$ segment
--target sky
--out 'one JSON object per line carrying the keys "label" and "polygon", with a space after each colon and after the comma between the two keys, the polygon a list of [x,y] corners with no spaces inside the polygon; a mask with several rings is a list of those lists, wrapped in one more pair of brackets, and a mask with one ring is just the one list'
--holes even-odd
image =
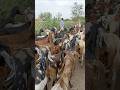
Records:
{"label": "sky", "polygon": [[52,15],[53,17],[57,15],[59,11],[62,15],[62,17],[66,19],[71,17],[72,16],[71,11],[72,5],[73,7],[74,2],[77,2],[78,4],[82,4],[84,9],[83,10],[84,12],[85,8],[85,0],[35,0],[35,16],[37,19],[38,15],[39,15],[44,12],[48,12],[52,13]]}

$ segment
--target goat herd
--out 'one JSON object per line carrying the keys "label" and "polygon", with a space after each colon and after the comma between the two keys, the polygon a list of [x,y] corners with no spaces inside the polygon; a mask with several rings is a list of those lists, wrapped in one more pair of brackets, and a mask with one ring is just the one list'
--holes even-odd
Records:
{"label": "goat herd", "polygon": [[[45,36],[36,36],[35,45],[35,49],[34,47],[30,49],[26,48],[25,48],[21,50],[18,49],[13,55],[8,53],[10,53],[9,47],[3,46],[5,45],[0,45],[0,71],[3,73],[0,73],[0,90],[5,90],[7,89],[12,90],[16,90],[17,87],[20,90],[26,90],[26,88],[29,90],[33,90],[32,84],[33,86],[34,82],[35,79],[35,90],[42,90],[46,89],[57,90],[69,90],[72,86],[71,82],[71,78],[75,70],[76,63],[80,63],[81,67],[85,67],[85,89],[90,90],[119,90],[120,84],[119,86],[120,76],[120,58],[119,60],[120,52],[120,45],[119,47],[120,41],[119,36],[114,33],[110,32],[106,32],[104,28],[99,28],[97,35],[93,34],[89,32],[90,35],[86,35],[89,33],[85,33],[84,28],[80,28],[78,29],[74,28],[70,28],[69,31],[62,31],[56,30],[54,27],[54,30],[50,30],[46,29],[45,32],[48,34]],[[94,32],[94,29],[92,28],[91,32]],[[96,36],[96,38],[95,39],[92,37]],[[21,39],[21,42],[25,42],[24,40],[22,41]],[[49,83],[50,81],[50,85],[48,85]],[[21,36],[22,34],[18,35]],[[30,35],[27,36],[31,36],[31,33]],[[35,57],[34,55],[35,52]]]}
{"label": "goat herd", "polygon": [[120,45],[119,47],[120,41],[120,4],[118,0],[93,0],[93,2],[92,2],[87,5],[86,6],[86,25],[85,32],[86,30],[85,41],[85,62],[86,69],[85,76],[86,77],[85,84],[85,89],[88,90],[120,90],[120,60],[119,58],[120,54]]}
{"label": "goat herd", "polygon": [[[36,47],[35,62],[35,73],[36,71],[35,80],[35,90],[43,90],[49,88],[49,89],[54,90],[69,90],[70,86],[71,88],[72,86],[70,81],[72,76],[73,71],[74,73],[76,62],[80,61],[82,68],[84,65],[85,47],[85,43],[84,38],[85,40],[84,31],[85,30],[80,30],[80,27],[79,29],[73,28],[69,29],[72,30],[68,32],[62,31],[57,31],[54,27],[54,32],[50,30],[46,30],[46,32],[49,34],[45,37],[39,36],[36,37],[36,42],[35,40]],[[50,84],[48,88],[48,83],[48,82],[51,82],[51,86]],[[65,32],[65,34],[61,33],[64,32]],[[61,35],[63,36],[60,36]]]}
{"label": "goat herd", "polygon": [[[69,90],[72,86],[71,82],[71,78],[75,70],[76,63],[80,63],[81,67],[85,67],[85,89],[90,90],[119,90],[120,86],[119,84],[120,78],[120,58],[119,60],[120,52],[120,45],[119,47],[120,42],[119,35],[115,33],[111,32],[107,32],[105,28],[101,27],[97,27],[98,23],[92,23],[91,27],[88,28],[88,32],[85,33],[85,29],[83,28],[71,28],[67,31],[63,30],[63,31],[56,30],[56,27],[51,30],[46,29],[45,32],[48,34],[45,36],[36,36],[35,45],[36,46],[30,49],[26,48],[19,50],[12,55],[8,53],[10,52],[9,48],[3,45],[0,45],[0,71],[4,73],[0,73],[0,77],[4,77],[5,78],[0,78],[0,90],[5,90],[7,89],[12,90],[16,90],[16,88],[19,90],[26,90],[26,88],[29,90],[33,90],[32,86],[34,83],[34,79],[35,81],[35,90],[42,90],[46,89],[55,90]],[[26,42],[26,38],[25,40],[21,40],[22,44]],[[50,82],[51,86],[47,84]],[[31,38],[31,34],[29,34],[28,37],[30,36]],[[86,32],[87,30],[87,24],[86,26]],[[19,35],[20,37],[23,33]]]}

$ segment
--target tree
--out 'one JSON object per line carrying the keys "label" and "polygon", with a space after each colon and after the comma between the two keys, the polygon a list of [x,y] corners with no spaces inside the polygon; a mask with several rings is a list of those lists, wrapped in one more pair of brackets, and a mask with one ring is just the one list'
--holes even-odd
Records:
{"label": "tree", "polygon": [[75,17],[79,17],[83,15],[83,5],[81,5],[76,2],[75,2],[73,7],[72,8],[72,16]]}
{"label": "tree", "polygon": [[43,20],[44,21],[45,21],[52,18],[52,14],[49,12],[44,12],[43,14],[42,12],[39,16],[39,18]]}
{"label": "tree", "polygon": [[59,12],[58,11],[57,18],[59,20],[60,20],[62,16],[63,15]]}
{"label": "tree", "polygon": [[74,21],[80,21],[80,18],[83,14],[83,5],[81,5],[76,2],[75,2],[73,7],[72,8],[72,17]]}

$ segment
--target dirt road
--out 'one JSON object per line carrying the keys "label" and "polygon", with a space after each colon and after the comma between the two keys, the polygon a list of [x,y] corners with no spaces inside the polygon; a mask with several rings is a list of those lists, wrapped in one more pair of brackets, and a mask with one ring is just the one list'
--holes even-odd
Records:
{"label": "dirt road", "polygon": [[[85,69],[83,66],[82,68],[79,62],[77,62],[75,68],[75,69],[72,76],[71,81],[71,83],[73,87],[71,88],[68,89],[70,90],[85,90]],[[50,87],[52,85],[50,81],[48,84],[48,87]],[[48,88],[48,90],[52,90],[49,88]]]}
{"label": "dirt road", "polygon": [[78,61],[76,64],[75,70],[71,79],[71,82],[73,86],[73,87],[69,89],[71,90],[85,90],[85,68],[80,66],[80,63]]}

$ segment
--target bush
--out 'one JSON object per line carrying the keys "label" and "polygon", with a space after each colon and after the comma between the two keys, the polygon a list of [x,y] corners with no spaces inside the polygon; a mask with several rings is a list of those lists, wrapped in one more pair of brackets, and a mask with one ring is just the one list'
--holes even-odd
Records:
{"label": "bush", "polygon": [[[60,27],[59,26],[60,21],[56,19],[50,18],[52,19],[48,19],[44,21],[39,19],[36,19],[35,22],[35,33],[38,34],[39,34],[41,28],[45,29],[48,28],[46,29],[50,29],[54,27],[55,27],[59,30]],[[67,19],[63,22],[65,23],[65,27],[68,28],[69,28],[74,25],[77,24],[76,21]],[[84,17],[80,17],[80,21],[82,25],[83,24],[85,23],[85,18]]]}

